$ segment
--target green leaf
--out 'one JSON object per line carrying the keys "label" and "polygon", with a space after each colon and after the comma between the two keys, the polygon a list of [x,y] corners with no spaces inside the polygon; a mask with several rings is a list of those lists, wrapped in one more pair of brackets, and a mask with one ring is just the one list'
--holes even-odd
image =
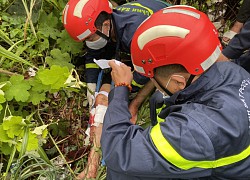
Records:
{"label": "green leaf", "polygon": [[60,32],[57,27],[58,22],[58,18],[52,14],[51,12],[48,16],[43,10],[40,15],[40,19],[39,22],[40,26],[39,27],[39,33],[40,33],[46,37],[51,37],[51,38],[56,40],[60,33]]}
{"label": "green leaf", "polygon": [[15,44],[10,40],[12,39],[8,39],[10,38],[6,35],[6,33],[1,30],[0,31],[0,38],[4,40],[4,41],[10,45],[11,45]]}
{"label": "green leaf", "polygon": [[74,65],[70,63],[71,59],[69,54],[67,53],[63,53],[58,49],[52,49],[50,53],[52,57],[48,56],[45,58],[46,62],[50,65],[48,66],[56,65],[60,66],[64,66],[68,67],[69,71],[70,70],[75,67],[74,66]]}
{"label": "green leaf", "polygon": [[60,35],[60,39],[59,37],[57,40],[58,47],[63,51],[61,52],[69,52],[73,54],[76,54],[82,52],[83,45],[82,42],[77,42],[72,39],[68,34],[66,31],[67,30],[63,30]]}
{"label": "green leaf", "polygon": [[29,102],[32,102],[33,105],[37,105],[41,102],[45,101],[46,97],[46,96],[45,92],[40,93],[36,91],[30,91],[30,95]]}
{"label": "green leaf", "polygon": [[51,88],[59,90],[61,88],[65,87],[66,85],[64,84],[68,77],[70,73],[67,67],[62,67],[54,65],[50,68],[52,69],[46,69],[42,70],[40,69],[37,73],[38,77],[42,82],[45,85],[51,85]]}
{"label": "green leaf", "polygon": [[42,138],[46,138],[48,134],[48,129],[46,128],[42,133]]}
{"label": "green leaf", "polygon": [[[29,131],[28,137],[30,138],[28,138],[27,149],[25,150],[30,151],[37,150],[38,148],[38,140],[37,135]],[[22,141],[19,141],[17,145],[17,150],[20,152],[22,145]]]}
{"label": "green leaf", "polygon": [[37,39],[35,37],[34,39],[30,39],[28,42],[21,46],[18,46],[16,53],[16,55],[20,55],[21,54],[25,51],[32,49],[32,45],[33,46],[37,43]]}
{"label": "green leaf", "polygon": [[46,27],[40,28],[40,32],[46,37],[50,37],[55,40],[56,40],[60,33],[60,31],[54,28],[47,26]]}
{"label": "green leaf", "polygon": [[4,92],[0,89],[0,103],[2,103],[6,102],[6,100],[4,96]]}
{"label": "green leaf", "polygon": [[38,148],[38,140],[37,135],[31,132],[29,132],[29,138],[28,142],[27,151],[37,150]]}
{"label": "green leaf", "polygon": [[29,82],[32,87],[31,90],[34,91],[38,92],[39,93],[46,92],[50,90],[51,88],[51,86],[49,85],[44,85],[40,79],[39,80],[38,76],[33,77],[35,78],[31,78],[30,77]]}
{"label": "green leaf", "polygon": [[37,42],[37,46],[38,52],[41,52],[49,48],[49,40],[46,38],[41,38],[40,41]]}
{"label": "green leaf", "polygon": [[3,124],[2,123],[3,127],[3,128],[7,133],[8,137],[13,138],[16,136],[19,136],[23,131],[23,126],[25,125],[23,121],[22,117],[18,116],[9,116],[8,118],[4,119]]}
{"label": "green leaf", "polygon": [[26,81],[22,75],[15,75],[17,76],[12,76],[10,79],[11,84],[12,84],[9,88],[5,93],[5,96],[8,101],[11,101],[14,97],[16,100],[17,101],[25,102],[29,99],[30,93],[27,91],[32,87],[28,84],[30,83]]}
{"label": "green leaf", "polygon": [[54,28],[57,27],[58,22],[58,18],[51,13],[48,15],[47,14],[45,11],[41,10],[40,13],[39,26],[39,30],[42,27],[49,26]]}
{"label": "green leaf", "polygon": [[12,60],[18,62],[34,67],[32,64],[18,56],[2,47],[1,45],[0,48],[0,56],[3,56],[4,57]]}
{"label": "green leaf", "polygon": [[3,129],[3,125],[0,125],[0,141],[3,142],[9,142],[9,140],[12,140],[8,137],[7,133],[8,132]]}
{"label": "green leaf", "polygon": [[7,143],[2,143],[2,145],[0,147],[1,152],[5,155],[10,155],[12,151],[12,147]]}

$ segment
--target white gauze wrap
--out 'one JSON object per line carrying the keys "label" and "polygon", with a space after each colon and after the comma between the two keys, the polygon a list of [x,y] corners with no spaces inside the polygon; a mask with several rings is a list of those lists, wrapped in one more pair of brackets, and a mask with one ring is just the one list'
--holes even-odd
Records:
{"label": "white gauze wrap", "polygon": [[94,124],[93,125],[98,127],[100,123],[103,123],[105,112],[106,114],[107,106],[101,105],[97,105],[97,106],[95,110]]}

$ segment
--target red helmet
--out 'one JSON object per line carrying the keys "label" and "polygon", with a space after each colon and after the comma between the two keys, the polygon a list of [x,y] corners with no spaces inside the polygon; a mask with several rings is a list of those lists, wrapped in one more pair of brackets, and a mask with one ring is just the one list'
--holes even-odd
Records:
{"label": "red helmet", "polygon": [[82,41],[89,36],[95,33],[97,29],[96,28],[94,23],[98,16],[101,12],[106,12],[109,14],[113,13],[112,12],[112,7],[111,3],[107,0],[69,0],[69,1],[66,5],[63,12],[63,23],[65,28],[71,37],[77,41]]}
{"label": "red helmet", "polygon": [[219,39],[217,30],[207,16],[207,15],[189,6],[180,6],[171,6],[163,9],[155,13],[142,23],[136,31],[133,37],[131,47],[131,54],[132,60],[135,70],[145,76],[150,77],[154,77],[154,69],[160,66],[175,64],[179,64],[185,67],[190,74],[197,75],[202,73],[206,70],[217,60],[222,48]]}

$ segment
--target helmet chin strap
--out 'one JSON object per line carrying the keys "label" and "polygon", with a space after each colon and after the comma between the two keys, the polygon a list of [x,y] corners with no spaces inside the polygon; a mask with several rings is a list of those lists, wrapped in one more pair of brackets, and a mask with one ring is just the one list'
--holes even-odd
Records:
{"label": "helmet chin strap", "polygon": [[108,41],[109,41],[109,37],[98,30],[95,32],[98,36],[99,36],[107,40]]}
{"label": "helmet chin strap", "polygon": [[111,36],[112,24],[112,23],[110,18],[110,23],[109,36],[105,35],[105,34],[98,30],[95,32],[96,34],[108,41],[109,41]]}
{"label": "helmet chin strap", "polygon": [[193,74],[190,75],[185,87],[186,88],[191,84],[195,76],[196,75],[191,75]]}

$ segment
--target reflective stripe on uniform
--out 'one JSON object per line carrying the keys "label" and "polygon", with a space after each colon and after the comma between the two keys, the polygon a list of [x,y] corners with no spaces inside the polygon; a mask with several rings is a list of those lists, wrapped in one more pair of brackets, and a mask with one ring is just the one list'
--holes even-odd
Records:
{"label": "reflective stripe on uniform", "polygon": [[88,69],[89,68],[99,68],[99,66],[95,63],[88,63],[84,66]]}
{"label": "reflective stripe on uniform", "polygon": [[159,117],[158,115],[165,106],[166,108],[166,106],[164,103],[163,106],[159,108],[156,109],[157,119],[157,121],[158,123],[163,122],[166,120],[164,119]]}
{"label": "reflective stripe on uniform", "polygon": [[132,84],[131,82],[132,85],[137,87],[141,88],[145,85],[138,84],[135,80],[132,80]]}
{"label": "reflective stripe on uniform", "polygon": [[250,146],[249,146],[239,154],[226,157],[215,160],[203,161],[194,161],[186,159],[183,157],[177,152],[175,150],[162,134],[160,127],[160,123],[159,123],[153,127],[150,134],[153,142],[158,150],[165,159],[174,165],[181,169],[186,170],[193,168],[206,168],[204,169],[211,168],[215,168],[232,164],[240,161],[246,158],[250,155]]}

